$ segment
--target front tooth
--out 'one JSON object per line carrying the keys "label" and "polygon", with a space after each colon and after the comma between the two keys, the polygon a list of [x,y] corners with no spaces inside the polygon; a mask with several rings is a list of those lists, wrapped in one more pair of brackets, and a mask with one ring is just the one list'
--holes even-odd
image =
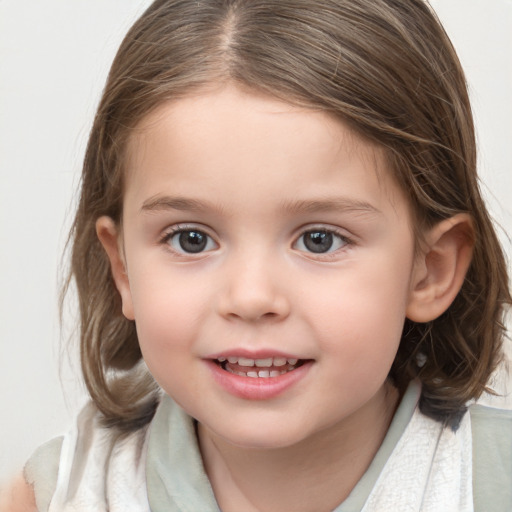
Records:
{"label": "front tooth", "polygon": [[250,371],[248,372],[247,373],[247,377],[257,378],[258,376],[258,372],[254,371]]}
{"label": "front tooth", "polygon": [[280,371],[272,370],[274,371],[270,371],[270,377],[277,377],[281,375],[281,372]]}
{"label": "front tooth", "polygon": [[295,365],[298,361],[298,359],[292,358],[287,360],[288,364],[293,365]]}
{"label": "front tooth", "polygon": [[258,377],[263,378],[269,378],[270,376],[270,371],[266,370],[258,371]]}
{"label": "front tooth", "polygon": [[287,362],[286,358],[274,358],[273,363],[273,365],[277,367],[282,366],[284,366]]}
{"label": "front tooth", "polygon": [[255,361],[252,359],[245,358],[241,357],[240,359],[239,357],[238,364],[241,366],[247,366],[251,367],[254,366]]}
{"label": "front tooth", "polygon": [[232,364],[236,364],[238,362],[239,358],[238,357],[230,356],[232,357],[228,357],[228,362]]}
{"label": "front tooth", "polygon": [[266,359],[256,359],[255,361],[255,365],[258,367],[268,367],[272,366],[273,359],[272,358],[268,358]]}

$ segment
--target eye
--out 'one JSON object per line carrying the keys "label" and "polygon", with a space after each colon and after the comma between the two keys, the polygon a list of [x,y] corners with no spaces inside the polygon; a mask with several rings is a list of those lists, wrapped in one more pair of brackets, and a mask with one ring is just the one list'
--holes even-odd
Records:
{"label": "eye", "polygon": [[178,253],[195,254],[212,250],[218,247],[217,245],[211,237],[203,231],[195,229],[182,229],[182,228],[173,231],[166,236],[164,240],[174,251]]}
{"label": "eye", "polygon": [[318,254],[330,253],[342,248],[349,243],[347,238],[331,230],[325,229],[313,229],[305,232],[300,236],[294,246],[294,248],[303,251]]}

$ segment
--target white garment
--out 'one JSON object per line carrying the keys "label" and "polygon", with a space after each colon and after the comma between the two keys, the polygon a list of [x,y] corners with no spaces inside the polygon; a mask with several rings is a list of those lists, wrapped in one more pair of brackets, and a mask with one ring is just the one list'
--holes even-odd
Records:
{"label": "white garment", "polygon": [[470,413],[466,413],[456,433],[449,428],[443,428],[440,423],[423,415],[417,408],[405,431],[394,449],[361,512],[473,512],[472,475],[472,439]]}
{"label": "white garment", "polygon": [[[458,430],[454,432],[420,413],[417,406],[412,417],[386,463],[361,512],[473,512],[472,479],[472,440],[470,415],[466,413]],[[56,490],[48,512],[151,512],[148,502],[145,467],[152,462],[146,459],[149,435],[147,427],[122,438],[114,432],[100,427],[94,408],[89,406],[80,413],[75,430],[66,436],[61,453],[60,466]],[[156,419],[165,430],[169,424],[184,425],[192,421],[178,406],[171,402],[157,412]],[[186,428],[179,428],[171,433],[172,443],[181,444],[185,441],[181,433]],[[199,512],[219,510],[209,497],[204,496],[204,505]],[[162,510],[182,510],[187,498],[181,505],[177,502],[163,505]],[[167,470],[177,472],[183,471],[186,465],[174,460],[173,467]],[[161,411],[167,411],[162,419]],[[191,475],[179,475],[186,479]]]}
{"label": "white garment", "polygon": [[146,489],[145,470],[145,461],[147,449],[147,427],[123,437],[113,430],[102,427],[99,423],[99,416],[95,407],[90,403],[80,412],[74,429],[66,435],[62,445],[57,486],[49,508],[49,512],[150,512]]}

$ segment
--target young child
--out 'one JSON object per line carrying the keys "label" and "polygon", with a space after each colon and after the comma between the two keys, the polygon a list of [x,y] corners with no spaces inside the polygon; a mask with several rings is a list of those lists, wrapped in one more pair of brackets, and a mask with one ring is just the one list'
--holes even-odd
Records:
{"label": "young child", "polygon": [[83,170],[80,201],[72,231],[72,271],[80,302],[82,370],[92,401],[80,414],[72,432],[41,447],[28,462],[14,501],[38,511],[338,512],[411,511],[512,511],[512,414],[470,404],[483,393],[500,357],[505,309],[511,302],[504,257],[478,187],[473,125],[464,76],[450,41],[427,4],[420,0],[156,0],[130,30],[115,58],[91,133]]}

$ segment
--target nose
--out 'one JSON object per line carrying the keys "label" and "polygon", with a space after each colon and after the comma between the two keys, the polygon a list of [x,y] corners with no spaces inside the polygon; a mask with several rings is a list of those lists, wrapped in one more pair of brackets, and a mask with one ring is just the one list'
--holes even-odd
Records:
{"label": "nose", "polygon": [[252,257],[243,261],[231,261],[226,266],[226,270],[218,297],[218,311],[221,316],[231,320],[239,319],[249,322],[270,321],[277,321],[285,319],[290,314],[290,304],[285,289],[285,276],[277,270],[275,260]]}

